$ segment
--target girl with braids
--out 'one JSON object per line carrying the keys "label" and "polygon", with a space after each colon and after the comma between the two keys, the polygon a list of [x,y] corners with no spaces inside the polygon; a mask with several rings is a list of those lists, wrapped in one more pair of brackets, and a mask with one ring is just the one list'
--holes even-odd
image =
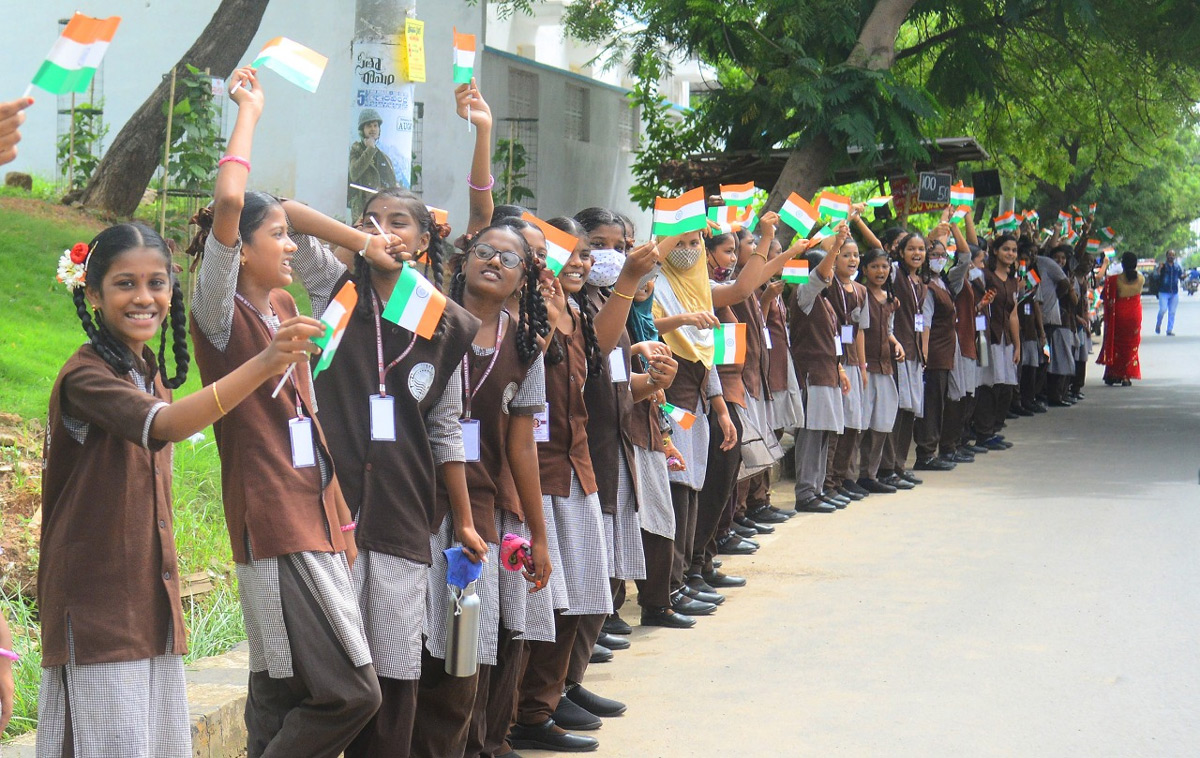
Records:
{"label": "girl with braids", "polygon": [[1000,234],[992,240],[987,268],[984,273],[986,289],[995,293],[986,309],[989,358],[987,365],[980,367],[973,424],[977,445],[993,450],[1001,450],[1011,446],[997,434],[1010,406],[1012,395],[1018,385],[1017,370],[1022,358],[1021,335],[1017,312],[1018,284],[1015,269],[1018,253],[1018,241],[1012,234]]}
{"label": "girl with braids", "polygon": [[867,381],[863,399],[864,431],[860,442],[857,486],[871,494],[892,494],[898,490],[895,486],[879,481],[878,474],[887,438],[894,426],[898,405],[898,390],[894,378],[896,362],[906,358],[902,345],[894,336],[894,316],[898,306],[892,291],[891,268],[888,254],[882,249],[875,247],[862,256],[860,278],[867,290],[867,314],[860,323]]}
{"label": "girl with braids", "polygon": [[[315,413],[314,390],[308,366],[300,366],[275,388],[264,386],[213,425],[221,459],[224,508],[236,566],[250,652],[250,678],[246,714],[249,756],[272,755],[338,756],[379,707],[380,691],[353,588],[349,564],[354,560],[354,522],[335,474],[331,446]],[[296,244],[290,239],[288,217],[279,201],[264,193],[246,191],[254,129],[263,107],[263,89],[252,68],[236,70],[232,97],[239,107],[227,154],[219,164],[213,208],[197,216],[200,229],[188,252],[201,257],[193,296],[191,329],[201,375],[210,384],[223,379],[281,335],[297,315],[295,300],[283,288],[291,284]],[[398,237],[376,238],[343,226],[339,241],[383,266],[399,267],[392,257],[403,251]]]}
{"label": "girl with braids", "polygon": [[[124,224],[102,231],[89,245],[79,244],[60,262],[60,280],[72,287],[75,307],[88,340],[65,364],[52,387],[44,452],[41,553],[38,582],[42,629],[43,674],[39,698],[38,755],[94,755],[191,756],[191,736],[182,659],[186,646],[171,509],[171,442],[185,439],[232,411],[259,386],[316,350],[309,340],[323,332],[319,322],[301,317],[288,320],[260,350],[206,389],[171,403],[171,391],[184,383],[189,365],[183,299],[166,243],[152,230],[139,224]],[[168,377],[165,352],[169,330],[176,373]],[[161,327],[157,357],[149,347]]]}
{"label": "girl with braids", "polygon": [[894,320],[894,333],[904,350],[906,359],[897,363],[895,375],[899,394],[899,407],[895,427],[884,450],[881,481],[901,489],[910,489],[921,481],[906,467],[912,440],[915,419],[923,414],[924,384],[923,372],[928,349],[929,326],[921,309],[925,298],[926,286],[922,279],[926,256],[926,242],[921,234],[908,233],[898,239],[895,244],[893,286],[898,307]]}

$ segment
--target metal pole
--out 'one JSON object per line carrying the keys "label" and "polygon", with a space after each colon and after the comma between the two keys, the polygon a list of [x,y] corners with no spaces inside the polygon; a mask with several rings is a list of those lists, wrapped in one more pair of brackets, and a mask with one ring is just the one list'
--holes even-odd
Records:
{"label": "metal pole", "polygon": [[168,101],[168,113],[165,139],[164,143],[163,166],[160,203],[160,218],[158,231],[160,236],[165,236],[165,222],[167,203],[167,196],[169,165],[169,157],[172,140],[173,113],[176,87],[176,69],[173,68],[171,74],[170,93]]}

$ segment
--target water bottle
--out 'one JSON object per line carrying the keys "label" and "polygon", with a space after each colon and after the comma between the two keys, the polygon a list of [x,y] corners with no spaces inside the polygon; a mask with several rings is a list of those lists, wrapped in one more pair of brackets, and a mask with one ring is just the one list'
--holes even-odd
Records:
{"label": "water bottle", "polygon": [[447,611],[446,620],[447,634],[445,654],[445,670],[447,674],[457,677],[472,677],[477,673],[480,621],[480,599],[475,590],[475,582],[470,582],[464,590],[447,584]]}
{"label": "water bottle", "polygon": [[976,332],[977,363],[979,367],[984,368],[988,367],[991,363],[990,348],[988,341],[984,332]]}

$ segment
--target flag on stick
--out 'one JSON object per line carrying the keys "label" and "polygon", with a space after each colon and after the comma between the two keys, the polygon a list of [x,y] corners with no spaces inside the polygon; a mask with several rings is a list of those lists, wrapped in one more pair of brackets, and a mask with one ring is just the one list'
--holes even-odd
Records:
{"label": "flag on stick", "polygon": [[819,215],[812,205],[802,198],[798,194],[793,192],[789,196],[779,212],[781,219],[790,226],[798,234],[805,236],[815,227],[819,220]]}
{"label": "flag on stick", "polygon": [[1101,243],[1100,239],[1092,238],[1088,238],[1086,246],[1086,251],[1089,253],[1095,253],[1099,252]]}
{"label": "flag on stick", "polygon": [[86,92],[122,18],[114,16],[104,19],[93,18],[79,13],[75,13],[49,52],[46,58],[32,80],[32,84],[52,94],[81,93]]}
{"label": "flag on stick", "polygon": [[328,58],[286,37],[277,37],[267,43],[250,66],[257,69],[264,66],[273,70],[288,81],[310,92],[316,92],[328,61]]}
{"label": "flag on stick", "polygon": [[689,412],[670,403],[661,403],[660,407],[664,413],[679,425],[684,430],[690,429],[696,420],[696,416]]}
{"label": "flag on stick", "polygon": [[970,206],[966,205],[959,205],[954,211],[950,220],[954,223],[958,223],[964,219],[970,211]]}
{"label": "flag on stick", "polygon": [[961,182],[951,186],[950,200],[952,205],[960,205],[973,206],[974,196],[974,192],[973,187],[966,187]]}
{"label": "flag on stick", "polygon": [[1099,232],[1110,241],[1114,240],[1117,236],[1115,230],[1111,227],[1105,227],[1099,230]]}
{"label": "flag on stick", "polygon": [[331,364],[358,300],[355,284],[347,280],[326,308],[320,319],[326,328],[323,335],[313,339],[313,343],[322,349],[319,359],[312,372],[313,379]]}
{"label": "flag on stick", "polygon": [[1041,280],[1039,276],[1034,268],[1029,268],[1024,273],[1024,279],[1031,289],[1035,288],[1039,285]]}
{"label": "flag on stick", "polygon": [[804,259],[792,259],[785,264],[782,273],[782,278],[784,282],[798,284],[802,284],[807,283],[810,279],[810,273],[809,262]]}
{"label": "flag on stick", "polygon": [[751,205],[754,199],[754,195],[756,188],[753,182],[748,182],[744,184],[730,185],[723,184],[719,185],[721,195],[727,206],[733,206],[742,207]]}
{"label": "flag on stick", "polygon": [[1013,211],[1009,211],[993,219],[993,227],[997,230],[1015,230],[1018,226],[1018,221]]}
{"label": "flag on stick", "polygon": [[718,365],[740,364],[744,363],[747,344],[746,331],[746,323],[723,323],[714,329],[714,363]]}
{"label": "flag on stick", "polygon": [[453,83],[458,84],[469,84],[474,74],[473,70],[476,53],[476,38],[474,34],[459,33],[453,27]]}
{"label": "flag on stick", "polygon": [[413,332],[426,339],[431,339],[446,307],[446,298],[440,291],[411,266],[405,265],[381,316],[385,319]]}
{"label": "flag on stick", "polygon": [[892,195],[885,195],[871,198],[866,201],[866,205],[873,208],[879,208],[885,206],[893,200]]}
{"label": "flag on stick", "polygon": [[545,263],[547,269],[557,277],[579,243],[578,238],[534,216],[527,212],[522,213],[522,219],[537,226],[543,233],[546,239],[547,253]]}
{"label": "flag on stick", "polygon": [[742,230],[753,231],[757,223],[757,215],[751,207],[724,206],[713,206],[708,209],[708,218],[720,229],[720,233],[730,233]]}
{"label": "flag on stick", "polygon": [[838,220],[846,220],[850,211],[851,201],[849,197],[838,195],[834,193],[822,191],[815,199],[818,214]]}
{"label": "flag on stick", "polygon": [[706,229],[707,225],[704,191],[702,186],[688,191],[676,198],[668,198],[658,197],[655,201],[653,216],[652,234],[659,236],[668,236]]}

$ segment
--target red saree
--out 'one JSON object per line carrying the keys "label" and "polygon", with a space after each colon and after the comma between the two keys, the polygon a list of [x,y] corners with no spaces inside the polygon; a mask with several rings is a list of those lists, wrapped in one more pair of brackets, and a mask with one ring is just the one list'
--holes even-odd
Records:
{"label": "red saree", "polygon": [[1140,294],[1121,297],[1117,294],[1117,276],[1106,277],[1102,295],[1104,301],[1103,340],[1097,363],[1105,366],[1104,381],[1117,382],[1141,378],[1140,363],[1138,355],[1142,320],[1142,307]]}

